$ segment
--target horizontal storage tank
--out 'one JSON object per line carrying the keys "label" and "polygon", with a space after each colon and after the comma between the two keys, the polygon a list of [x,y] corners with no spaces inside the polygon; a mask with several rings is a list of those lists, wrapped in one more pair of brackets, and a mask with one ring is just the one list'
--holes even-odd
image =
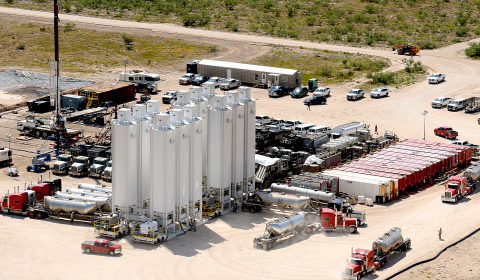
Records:
{"label": "horizontal storage tank", "polygon": [[304,226],[306,221],[305,213],[303,212],[298,212],[284,218],[275,220],[267,223],[266,228],[267,231],[271,234],[278,236],[291,231],[295,230],[296,228],[300,228]]}
{"label": "horizontal storage tank", "polygon": [[334,193],[328,193],[326,192],[309,189],[297,187],[292,187],[290,186],[273,183],[270,188],[272,191],[276,192],[292,194],[308,197],[315,200],[319,200],[321,201],[328,202],[332,201],[336,197]]}
{"label": "horizontal storage tank", "polygon": [[49,209],[54,214],[61,212],[69,213],[73,213],[85,215],[92,214],[95,210],[96,207],[98,207],[96,202],[90,202],[76,201],[56,198],[51,196],[45,196],[44,201],[45,208]]}
{"label": "horizontal storage tank", "polygon": [[66,191],[68,193],[77,194],[77,195],[94,197],[111,198],[112,198],[112,194],[102,193],[104,192],[97,192],[92,190],[73,188],[67,188]]}
{"label": "horizontal storage tank", "polygon": [[84,189],[89,190],[106,193],[112,193],[113,189],[104,185],[99,185],[84,183],[79,183],[78,186],[79,189]]}
{"label": "horizontal storage tank", "polygon": [[[174,212],[175,208],[176,194],[176,159],[175,155],[176,149],[175,129],[170,123],[170,115],[166,114],[158,114],[156,117],[156,124],[152,129],[150,134],[151,140],[151,144],[150,149],[151,153],[150,162],[150,167],[152,171],[150,175],[151,203],[151,210],[157,213],[165,214]],[[166,219],[166,216],[164,216],[164,223]]]}
{"label": "horizontal storage tank", "polygon": [[302,209],[306,207],[310,202],[310,198],[305,196],[290,195],[277,192],[260,191],[256,193],[264,205],[276,205],[281,207],[297,209]]}
{"label": "horizontal storage tank", "polygon": [[467,179],[471,182],[475,182],[479,180],[480,178],[480,164],[478,163],[474,164],[473,164],[464,171],[463,176],[467,177]]}
{"label": "horizontal storage tank", "polygon": [[131,109],[123,108],[118,110],[118,119],[112,120],[112,163],[115,167],[112,171],[113,201],[114,206],[122,208],[129,207],[135,205],[137,201],[137,176],[138,172],[137,151],[137,124],[132,119],[132,114]]}
{"label": "horizontal storage tank", "polygon": [[107,203],[108,198],[97,197],[89,196],[83,196],[80,194],[73,194],[66,192],[57,192],[56,191],[55,196],[61,199],[75,200],[79,201],[94,202],[98,203],[98,207],[102,208],[102,211],[106,211],[108,212],[112,211],[112,210],[109,203]]}

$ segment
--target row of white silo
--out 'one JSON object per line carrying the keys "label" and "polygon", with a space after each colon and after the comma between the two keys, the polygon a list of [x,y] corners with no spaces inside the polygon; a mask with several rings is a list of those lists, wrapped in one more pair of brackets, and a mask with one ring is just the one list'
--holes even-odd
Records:
{"label": "row of white silo", "polygon": [[193,218],[201,220],[202,202],[202,188],[208,194],[214,193],[223,210],[225,206],[229,207],[230,198],[238,199],[245,193],[254,190],[255,120],[255,101],[250,98],[250,88],[242,87],[237,91],[231,91],[224,95],[215,95],[215,84],[206,83],[201,87],[193,87],[188,91],[181,91],[169,114],[160,114],[160,105],[158,100],[147,101],[146,105],[134,105],[132,109],[123,108],[118,111],[118,118],[112,122],[112,164],[119,167],[113,170],[113,204],[127,216],[135,217],[139,216],[159,220],[161,225],[168,227],[175,224],[188,224]]}

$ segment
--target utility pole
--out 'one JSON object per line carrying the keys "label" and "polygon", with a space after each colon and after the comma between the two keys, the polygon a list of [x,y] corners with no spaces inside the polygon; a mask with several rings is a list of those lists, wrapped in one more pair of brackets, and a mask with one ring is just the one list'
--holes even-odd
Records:
{"label": "utility pole", "polygon": [[422,114],[424,117],[424,135],[423,140],[425,140],[425,122],[426,116],[428,113],[428,111],[424,110]]}

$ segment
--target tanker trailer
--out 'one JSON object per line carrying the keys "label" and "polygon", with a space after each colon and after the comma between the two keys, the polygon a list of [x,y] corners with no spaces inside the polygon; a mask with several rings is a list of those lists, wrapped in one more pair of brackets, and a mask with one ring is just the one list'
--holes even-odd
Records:
{"label": "tanker trailer", "polygon": [[111,204],[111,203],[108,198],[103,197],[83,196],[80,194],[75,194],[64,192],[57,192],[56,191],[55,196],[61,199],[66,199],[74,201],[94,202],[98,203],[98,207],[103,211],[108,212],[112,211]]}
{"label": "tanker trailer", "polygon": [[73,222],[74,220],[78,220],[91,221],[96,220],[102,217],[102,213],[97,202],[90,202],[78,201],[62,199],[50,196],[44,196],[44,204],[33,209],[29,211],[28,215],[32,218],[34,217],[39,218],[64,218],[69,219]]}
{"label": "tanker trailer", "polygon": [[290,195],[274,192],[268,191],[257,191],[248,195],[248,199],[242,203],[242,211],[246,212],[249,211],[253,213],[260,211],[264,207],[273,206],[277,206],[283,208],[292,209],[297,210],[306,208],[310,203],[310,198],[304,196],[300,196]]}
{"label": "tanker trailer", "polygon": [[473,164],[464,171],[463,176],[467,178],[468,182],[470,187],[474,187],[472,188],[475,189],[478,182],[480,178],[480,163],[475,163],[477,164]]}
{"label": "tanker trailer", "polygon": [[84,189],[96,191],[111,194],[112,192],[112,188],[105,185],[98,185],[83,183],[79,183],[78,186],[79,189]]}
{"label": "tanker trailer", "polygon": [[261,248],[264,250],[268,250],[274,247],[279,243],[292,237],[302,234],[311,233],[315,230],[318,230],[319,226],[307,221],[305,212],[299,212],[290,215],[283,218],[274,220],[267,223],[265,231],[263,235],[256,238],[254,238],[254,248]]}
{"label": "tanker trailer", "polygon": [[286,185],[277,184],[273,183],[270,188],[272,191],[297,195],[308,197],[313,200],[315,200],[328,203],[332,201],[336,197],[334,193],[331,193],[315,190],[305,188],[295,187],[290,186]]}
{"label": "tanker trailer", "polygon": [[112,194],[109,194],[101,192],[97,192],[93,190],[82,189],[74,188],[69,188],[65,190],[67,191],[65,192],[84,196],[99,197],[106,198],[112,198]]}

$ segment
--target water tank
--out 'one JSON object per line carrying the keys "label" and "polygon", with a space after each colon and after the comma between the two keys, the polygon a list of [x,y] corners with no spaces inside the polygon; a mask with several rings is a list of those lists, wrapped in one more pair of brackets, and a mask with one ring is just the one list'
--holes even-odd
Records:
{"label": "water tank", "polygon": [[140,203],[146,200],[150,199],[150,132],[151,118],[147,116],[146,105],[141,104],[137,104],[132,106],[133,110],[133,118],[137,125],[137,145],[138,153],[137,151],[138,159],[137,157],[138,163],[137,167],[138,169],[138,182],[137,180],[138,188],[138,199]]}
{"label": "water tank", "polygon": [[190,128],[189,123],[184,120],[184,109],[174,109],[170,111],[170,122],[175,128],[176,149],[175,153],[176,175],[177,175],[176,186],[177,193],[176,206],[181,208],[187,206],[190,198],[190,187],[191,183],[190,178],[190,160],[191,152],[190,154],[191,145]]}
{"label": "water tank", "polygon": [[255,190],[255,179],[254,181],[255,173],[255,129],[256,107],[256,101],[253,99],[251,99],[251,88],[242,86],[238,88],[239,94],[239,99],[244,105],[244,119],[245,123],[244,144],[244,166],[245,164],[244,172],[244,176],[248,183],[249,183],[247,187],[249,188],[244,191],[251,192]]}
{"label": "water tank", "polygon": [[174,127],[170,125],[170,115],[166,114],[158,114],[156,117],[156,124],[152,129],[150,134],[151,140],[151,145],[150,149],[151,153],[150,162],[150,167],[152,171],[150,174],[151,198],[151,210],[158,213],[169,213],[174,212],[175,208],[176,192],[176,160],[175,156],[176,146],[175,131]]}
{"label": "water tank", "polygon": [[113,201],[114,205],[122,208],[135,205],[137,198],[137,176],[138,172],[137,165],[137,124],[132,119],[132,113],[130,109],[124,108],[118,110],[118,119],[112,120],[112,163],[115,167],[112,171]]}
{"label": "water tank", "polygon": [[240,185],[241,187],[244,180],[244,155],[245,157],[244,147],[245,143],[244,142],[245,123],[244,118],[244,104],[239,102],[239,91],[229,91],[226,93],[227,99],[227,105],[232,108],[232,119],[233,123],[232,136],[232,182],[236,185]]}

